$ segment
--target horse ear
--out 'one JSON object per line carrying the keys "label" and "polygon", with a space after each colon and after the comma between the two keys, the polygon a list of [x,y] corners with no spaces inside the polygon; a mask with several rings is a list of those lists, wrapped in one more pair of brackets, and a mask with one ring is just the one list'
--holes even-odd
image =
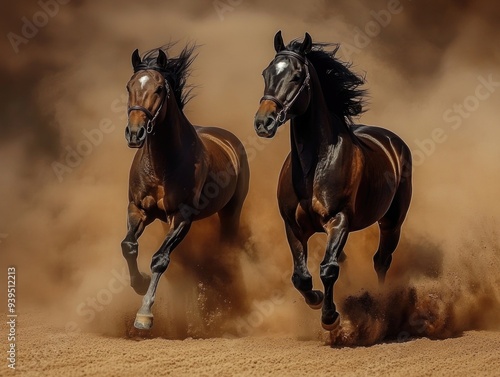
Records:
{"label": "horse ear", "polygon": [[141,59],[139,54],[139,50],[137,49],[133,52],[131,60],[132,61],[132,65],[134,69],[140,64],[141,64]]}
{"label": "horse ear", "polygon": [[311,51],[312,47],[312,39],[309,33],[306,32],[305,35],[303,42],[301,46],[300,51],[305,54],[307,54]]}
{"label": "horse ear", "polygon": [[283,50],[285,49],[285,47],[282,36],[281,30],[277,32],[274,38],[274,46],[276,53],[278,53]]}
{"label": "horse ear", "polygon": [[159,51],[158,49],[158,53],[157,62],[158,66],[165,68],[167,63],[167,57],[164,51],[160,49]]}

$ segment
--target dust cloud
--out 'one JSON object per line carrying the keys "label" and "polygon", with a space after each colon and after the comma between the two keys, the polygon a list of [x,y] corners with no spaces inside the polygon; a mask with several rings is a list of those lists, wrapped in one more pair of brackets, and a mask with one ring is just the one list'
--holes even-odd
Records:
{"label": "dust cloud", "polygon": [[[343,317],[343,327],[331,337],[334,345],[370,344],[386,339],[405,340],[414,336],[449,337],[470,329],[499,328],[500,293],[499,202],[498,97],[499,66],[498,21],[500,6],[486,1],[454,1],[444,5],[431,2],[343,1],[222,1],[205,3],[152,1],[147,6],[127,0],[120,3],[76,1],[60,6],[56,14],[15,52],[12,44],[4,37],[1,67],[3,136],[0,140],[1,175],[0,202],[1,263],[17,266],[19,309],[34,307],[51,313],[69,331],[94,331],[113,336],[145,336],[132,330],[132,321],[141,301],[128,285],[119,243],[125,235],[128,171],[134,152],[127,148],[123,135],[125,123],[125,85],[131,75],[130,56],[135,47],[142,52],[176,39],[179,47],[193,41],[201,46],[189,82],[196,87],[196,97],[185,107],[186,116],[195,124],[220,126],[232,130],[246,145],[251,165],[251,188],[242,219],[248,236],[236,250],[218,246],[216,218],[195,225],[184,243],[173,253],[173,261],[158,291],[152,335],[173,338],[287,333],[310,340],[322,337],[319,312],[310,310],[290,283],[292,261],[275,200],[278,174],[289,147],[288,126],[284,126],[273,140],[258,139],[253,130],[253,117],[264,88],[260,73],[274,56],[272,37],[281,28],[286,41],[309,32],[315,41],[341,43],[340,58],[353,61],[353,69],[366,75],[370,106],[359,122],[384,126],[398,133],[411,146],[415,159],[413,201],[385,288],[378,288],[371,258],[377,246],[378,232],[374,227],[351,235],[346,250],[348,256],[336,287],[336,301]],[[9,5],[11,11],[0,26],[4,35],[13,32],[22,36],[23,17],[31,21],[40,5]],[[165,229],[154,223],[140,239],[139,263],[142,271],[148,271],[151,256],[161,242]],[[319,235],[310,240],[310,266],[315,286],[322,287],[317,274],[325,239]],[[236,267],[241,268],[240,286],[226,295],[216,277]],[[237,314],[226,308],[239,307]]]}

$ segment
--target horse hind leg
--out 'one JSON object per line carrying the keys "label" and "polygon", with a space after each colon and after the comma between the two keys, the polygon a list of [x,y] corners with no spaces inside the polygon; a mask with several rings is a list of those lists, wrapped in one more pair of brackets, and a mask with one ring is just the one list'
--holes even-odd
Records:
{"label": "horse hind leg", "polygon": [[[216,294],[217,298],[214,302],[217,306],[224,307],[224,314],[243,314],[247,308],[247,304],[245,300],[246,292],[246,288],[243,279],[243,273],[240,258],[239,250],[243,250],[245,243],[249,237],[249,232],[247,228],[242,226],[240,221],[243,203],[247,192],[246,190],[236,191],[234,196],[225,207],[218,212],[220,223],[220,237],[221,243],[219,252],[216,258],[209,263],[212,267],[215,279],[209,278],[207,283]],[[210,315],[211,309],[208,305],[206,314]]]}
{"label": "horse hind leg", "polygon": [[400,236],[400,232],[401,226],[394,228],[386,228],[382,219],[379,223],[380,229],[380,240],[379,247],[373,258],[374,262],[374,267],[378,277],[379,284],[382,285],[385,281],[386,275],[392,261],[392,254],[395,250],[399,242]]}
{"label": "horse hind leg", "polygon": [[240,226],[241,208],[242,203],[239,202],[233,198],[218,214],[220,222],[220,235],[221,241],[227,243],[231,243],[235,242],[238,238],[239,230]]}
{"label": "horse hind leg", "polygon": [[249,171],[248,164],[244,164],[244,167],[240,173],[235,191],[231,199],[218,213],[221,227],[220,228],[221,239],[223,242],[232,243],[237,241],[239,237],[238,236],[240,232],[240,223],[242,208],[248,192],[249,186]]}
{"label": "horse hind leg", "polygon": [[411,176],[401,182],[394,199],[389,209],[379,222],[380,234],[380,238],[379,247],[373,258],[374,262],[374,267],[378,276],[379,284],[384,284],[386,275],[392,261],[392,255],[398,245],[400,238],[402,224],[406,216],[409,206],[411,198]]}

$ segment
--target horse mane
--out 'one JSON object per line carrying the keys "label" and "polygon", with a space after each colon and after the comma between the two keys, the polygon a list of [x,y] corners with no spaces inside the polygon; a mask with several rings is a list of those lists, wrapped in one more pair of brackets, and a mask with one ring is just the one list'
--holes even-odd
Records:
{"label": "horse mane", "polygon": [[[366,90],[360,88],[365,82],[365,78],[356,74],[350,70],[352,64],[343,62],[336,58],[336,54],[340,48],[340,44],[320,43],[313,43],[312,49],[306,56],[314,68],[317,73],[323,94],[328,107],[330,111],[339,118],[344,120],[347,126],[353,125],[353,117],[358,116],[364,112]],[[288,49],[299,53],[302,41],[294,40],[289,44]],[[328,47],[334,47],[331,50],[327,50]]]}
{"label": "horse mane", "polygon": [[[141,63],[136,70],[149,69],[153,69],[161,73],[165,79],[169,82],[173,93],[181,111],[193,96],[192,91],[194,87],[187,84],[187,79],[190,74],[190,67],[196,57],[195,51],[198,46],[194,44],[190,44],[186,45],[177,57],[169,57],[169,50],[178,42],[172,42],[157,48],[148,51],[143,54]],[[160,67],[156,60],[160,49],[167,55],[167,60],[166,67]]]}

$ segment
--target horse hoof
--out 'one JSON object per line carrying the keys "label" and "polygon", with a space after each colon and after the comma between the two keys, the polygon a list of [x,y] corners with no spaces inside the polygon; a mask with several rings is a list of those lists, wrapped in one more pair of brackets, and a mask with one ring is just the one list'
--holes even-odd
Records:
{"label": "horse hoof", "polygon": [[314,304],[307,300],[306,301],[310,308],[314,310],[318,310],[322,308],[323,304],[324,296],[322,292],[320,291],[313,291],[314,295],[316,296]]}
{"label": "horse hoof", "polygon": [[338,327],[340,323],[340,317],[337,313],[337,317],[335,321],[331,324],[327,324],[323,322],[322,321],[322,325],[323,329],[324,329],[328,331],[332,331]]}
{"label": "horse hoof", "polygon": [[153,315],[136,314],[136,318],[133,326],[137,329],[142,330],[150,330],[153,324]]}
{"label": "horse hoof", "polygon": [[137,280],[133,280],[131,285],[135,292],[140,295],[143,296],[146,294],[150,284],[151,278],[150,276],[144,273],[141,273],[141,277]]}

